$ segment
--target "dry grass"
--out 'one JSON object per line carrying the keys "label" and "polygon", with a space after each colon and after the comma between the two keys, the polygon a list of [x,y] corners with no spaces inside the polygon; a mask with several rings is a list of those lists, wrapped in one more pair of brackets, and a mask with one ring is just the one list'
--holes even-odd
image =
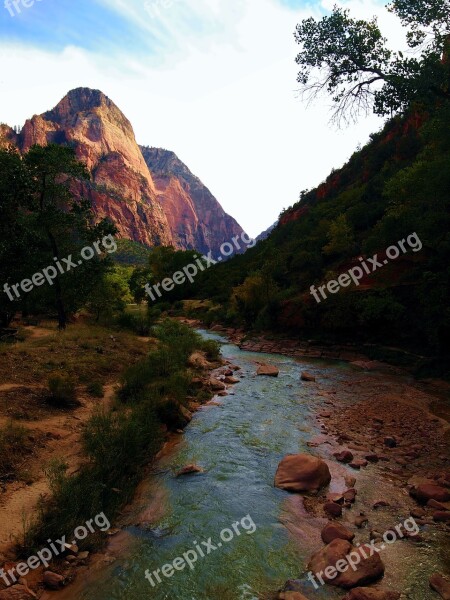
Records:
{"label": "dry grass", "polygon": [[150,346],[141,342],[131,333],[113,331],[104,327],[84,323],[71,325],[63,332],[59,332],[54,324],[35,328],[26,330],[24,341],[14,344],[0,345],[0,383],[14,383],[28,385],[45,385],[50,375],[63,373],[72,378],[77,384],[84,385],[96,381],[104,384],[116,380],[123,369],[146,355]]}

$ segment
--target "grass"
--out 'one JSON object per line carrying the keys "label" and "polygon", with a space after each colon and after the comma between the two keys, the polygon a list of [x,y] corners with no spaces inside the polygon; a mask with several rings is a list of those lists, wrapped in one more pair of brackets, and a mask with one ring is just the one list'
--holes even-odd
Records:
{"label": "grass", "polygon": [[11,420],[4,427],[0,428],[0,479],[4,478],[13,477],[17,474],[17,470],[21,461],[26,454],[30,453],[32,444],[29,438],[29,433],[28,429],[19,424]]}
{"label": "grass", "polygon": [[94,397],[99,398],[103,398],[104,393],[104,389],[102,383],[98,381],[92,381],[86,386],[86,390],[88,394]]}
{"label": "grass", "polygon": [[77,395],[74,381],[65,375],[56,375],[49,378],[48,383],[49,393],[48,400],[51,405],[58,407],[70,407],[77,404]]}
{"label": "grass", "polygon": [[58,332],[54,324],[45,337],[28,337],[22,342],[12,345],[0,344],[0,381],[11,383],[30,384],[40,383],[57,374],[63,374],[73,379],[76,384],[86,385],[96,380],[103,384],[113,381],[126,365],[133,364],[145,356],[147,349],[145,344],[137,343],[135,335],[126,331],[114,331],[105,327],[83,323],[77,323],[68,327],[66,331]]}
{"label": "grass", "polygon": [[[163,443],[165,430],[183,428],[189,420],[186,407],[188,394],[192,398],[205,392],[200,389],[191,389],[191,381],[196,374],[188,368],[188,359],[194,351],[207,351],[210,356],[219,357],[219,347],[207,343],[188,327],[172,321],[164,321],[153,329],[152,333],[158,340],[157,348],[152,348],[145,357],[127,369],[122,378],[122,385],[118,399],[110,409],[97,410],[86,425],[83,435],[84,464],[75,475],[67,475],[67,465],[62,461],[57,461],[48,466],[47,473],[53,494],[51,501],[42,503],[38,518],[25,535],[21,548],[23,555],[29,554],[47,539],[55,539],[64,532],[68,534],[81,523],[101,512],[105,513],[110,521],[125,503],[131,499],[136,485],[142,477],[142,468],[151,462]],[[98,537],[92,536],[81,546],[91,550],[101,541]]]}

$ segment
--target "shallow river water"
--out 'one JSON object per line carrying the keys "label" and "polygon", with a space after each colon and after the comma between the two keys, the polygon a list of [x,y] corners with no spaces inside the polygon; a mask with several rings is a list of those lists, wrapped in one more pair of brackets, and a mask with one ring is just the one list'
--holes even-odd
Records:
{"label": "shallow river water", "polygon": [[[95,579],[74,587],[69,597],[79,600],[137,600],[148,598],[159,600],[238,600],[267,598],[287,580],[294,578],[304,580],[304,593],[311,599],[341,599],[346,593],[332,588],[314,590],[305,578],[305,566],[311,553],[322,546],[319,535],[322,520],[305,517],[299,497],[274,488],[273,481],[278,463],[285,454],[312,450],[305,443],[320,432],[313,414],[323,401],[316,386],[302,383],[299,375],[305,368],[320,375],[325,388],[337,390],[350,380],[361,378],[361,372],[345,363],[316,360],[298,360],[283,356],[244,352],[223,340],[223,357],[242,367],[243,378],[231,391],[232,395],[219,399],[221,406],[204,406],[197,412],[178,443],[162,457],[147,489],[150,504],[158,496],[165,505],[160,518],[146,527],[127,527],[128,537],[125,551],[111,566],[105,567]],[[425,600],[435,598],[421,576],[423,569],[442,569],[443,557],[407,542],[399,542],[396,550],[390,549],[385,559],[397,570],[397,575],[386,575],[384,589],[406,589],[411,600]],[[194,550],[198,557],[193,569],[175,570],[170,578],[160,574],[161,583],[153,576],[154,587],[145,577],[145,571],[154,572],[186,553]],[[256,377],[256,361],[274,364],[281,370],[278,378]],[[205,470],[202,474],[175,477],[176,470],[194,462]],[[369,476],[362,475],[358,488],[370,491],[372,485]],[[208,548],[204,543],[210,538],[216,549]],[[195,545],[200,545],[206,556],[201,557]],[[217,335],[201,332],[204,336],[219,339]],[[238,528],[238,536],[232,525],[243,521]],[[373,383],[377,384],[377,374],[370,374]],[[386,385],[386,378],[379,376],[380,384]]]}

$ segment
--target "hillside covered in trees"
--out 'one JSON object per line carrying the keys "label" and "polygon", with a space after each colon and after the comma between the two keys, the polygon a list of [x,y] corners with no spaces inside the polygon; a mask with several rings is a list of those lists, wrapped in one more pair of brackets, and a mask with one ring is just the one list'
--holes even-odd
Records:
{"label": "hillside covered in trees", "polygon": [[336,6],[330,14],[319,20],[308,18],[297,26],[295,38],[301,48],[296,60],[300,68],[298,79],[303,94],[312,99],[323,93],[331,97],[335,108],[333,117],[340,125],[369,112],[390,117],[381,131],[372,135],[366,146],[355,152],[347,164],[314,189],[301,192],[299,201],[281,215],[277,226],[267,239],[244,254],[201,275],[194,293],[198,298],[212,299],[215,304],[204,317],[209,322],[217,320],[231,325],[260,330],[280,331],[329,340],[350,340],[401,347],[434,357],[448,354],[446,343],[450,332],[449,291],[450,96],[449,23],[448,2],[396,0],[386,7],[398,17],[405,29],[409,53],[391,50],[375,19],[368,21],[351,19],[349,11]]}
{"label": "hillside covered in trees", "polygon": [[[448,302],[450,243],[449,227],[450,157],[450,110],[445,104],[431,113],[417,112],[390,120],[383,131],[372,136],[366,147],[355,153],[343,168],[332,173],[325,182],[315,189],[302,192],[300,201],[282,215],[279,224],[268,238],[246,253],[203,274],[196,291],[198,297],[211,299],[223,306],[219,312],[215,311],[208,318],[220,318],[229,324],[318,335],[340,339],[359,339],[417,348],[434,355],[445,352],[445,341],[450,331]],[[385,249],[415,232],[424,246],[418,252],[409,251],[372,274],[365,274],[359,285],[352,285],[318,303],[310,293],[310,286],[326,283],[359,263],[358,257],[382,256]]]}

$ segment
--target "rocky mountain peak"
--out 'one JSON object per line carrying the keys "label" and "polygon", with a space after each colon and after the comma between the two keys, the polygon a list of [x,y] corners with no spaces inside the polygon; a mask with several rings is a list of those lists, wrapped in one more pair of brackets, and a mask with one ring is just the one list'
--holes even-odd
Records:
{"label": "rocky mountain peak", "polygon": [[173,152],[159,148],[139,147],[131,124],[119,108],[100,90],[81,87],[72,90],[51,110],[27,120],[20,134],[16,138],[13,131],[5,126],[1,132],[0,139],[15,142],[21,152],[27,152],[33,144],[46,145],[50,143],[67,144],[74,148],[78,159],[83,162],[91,173],[91,182],[80,184],[79,193],[90,199],[97,218],[107,217],[115,223],[120,236],[149,246],[170,245],[184,249],[196,249],[202,252],[218,251],[222,243],[241,233],[242,229],[233,218],[227,215],[219,203],[204,185]]}

